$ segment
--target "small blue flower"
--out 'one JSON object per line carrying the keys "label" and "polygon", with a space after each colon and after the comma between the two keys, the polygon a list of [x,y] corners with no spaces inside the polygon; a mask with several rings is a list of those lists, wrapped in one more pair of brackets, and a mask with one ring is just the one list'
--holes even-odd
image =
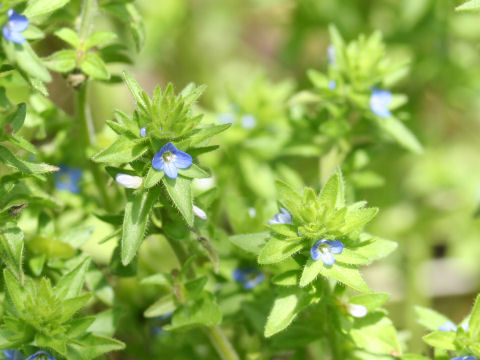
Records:
{"label": "small blue flower", "polygon": [[152,167],[158,170],[163,170],[168,177],[174,179],[178,178],[178,169],[184,169],[190,167],[192,164],[193,160],[191,156],[185,152],[178,150],[173,144],[169,142],[160,149],[154,156],[152,160]]}
{"label": "small blue flower", "polygon": [[327,54],[328,62],[333,65],[337,64],[336,63],[336,53],[335,48],[333,45],[329,45],[327,49]]}
{"label": "small blue flower", "polygon": [[239,268],[235,269],[232,275],[234,280],[242,284],[245,290],[250,290],[258,285],[263,281],[265,277],[263,273],[261,273],[258,269],[252,268],[247,268],[243,269]]}
{"label": "small blue flower", "polygon": [[[25,360],[29,360],[42,359],[45,357],[49,360],[56,360],[54,357],[45,351],[39,351],[30,356]],[[44,355],[44,357],[39,357],[42,355]]]}
{"label": "small blue flower", "polygon": [[169,332],[164,329],[164,325],[170,320],[173,315],[173,312],[169,312],[169,313],[153,318],[152,321],[155,324],[151,328],[152,335],[156,337],[161,337],[168,334]]}
{"label": "small blue flower", "polygon": [[13,9],[9,9],[7,13],[9,19],[3,27],[2,31],[4,36],[6,40],[16,43],[20,44],[25,42],[26,40],[24,36],[21,33],[26,30],[29,24],[29,21],[26,16],[18,14]]}
{"label": "small blue flower", "polygon": [[457,327],[453,322],[449,321],[447,321],[444,325],[440,325],[438,328],[439,331],[448,332],[453,331],[457,331]]}
{"label": "small blue flower", "polygon": [[242,127],[246,129],[253,129],[256,125],[256,119],[253,115],[249,114],[242,116],[241,121]]}
{"label": "small blue flower", "polygon": [[311,256],[314,261],[321,259],[325,265],[329,266],[334,264],[335,262],[334,254],[338,254],[342,253],[344,246],[342,242],[337,240],[331,240],[323,239],[318,241],[317,241],[311,249]]}
{"label": "small blue flower", "polygon": [[233,124],[235,121],[235,115],[234,115],[231,113],[223,113],[218,115],[218,120],[220,124]]}
{"label": "small blue flower", "polygon": [[72,193],[79,193],[80,191],[79,183],[82,177],[82,170],[79,168],[71,168],[65,165],[60,165],[60,170],[55,173],[55,185],[58,190],[62,190],[69,191]]}
{"label": "small blue flower", "polygon": [[271,225],[278,224],[292,224],[292,218],[290,213],[285,208],[281,207],[280,208],[280,213],[276,214],[273,218],[269,220],[269,224]]}
{"label": "small blue flower", "polygon": [[23,354],[19,351],[14,349],[7,349],[2,351],[3,355],[5,356],[6,360],[23,360],[24,358]]}
{"label": "small blue flower", "polygon": [[143,139],[144,138],[147,136],[146,127],[142,127],[140,130],[140,135]]}
{"label": "small blue flower", "polygon": [[458,357],[452,358],[449,360],[479,360],[474,356],[464,356],[462,357]]}
{"label": "small blue flower", "polygon": [[328,86],[329,89],[331,90],[335,90],[336,88],[336,81],[334,80],[330,80]]}
{"label": "small blue flower", "polygon": [[371,95],[370,100],[370,109],[378,116],[384,118],[390,117],[391,113],[388,107],[393,98],[392,93],[386,90],[382,90],[374,89]]}

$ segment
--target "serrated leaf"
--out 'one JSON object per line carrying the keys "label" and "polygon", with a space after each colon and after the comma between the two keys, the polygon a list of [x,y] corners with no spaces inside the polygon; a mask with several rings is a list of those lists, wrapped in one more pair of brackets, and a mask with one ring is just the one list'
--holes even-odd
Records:
{"label": "serrated leaf", "polygon": [[280,296],[275,299],[272,309],[268,317],[265,328],[264,335],[267,338],[283,330],[290,325],[297,315],[299,310],[298,307],[300,302],[299,297],[297,293],[287,293],[286,295]]}
{"label": "serrated leaf", "polygon": [[107,148],[101,151],[92,157],[95,162],[104,163],[127,163],[135,160],[144,154],[148,151],[148,145],[144,141],[140,140],[131,140],[124,136],[119,138]]}
{"label": "serrated leaf", "polygon": [[161,181],[165,174],[163,171],[161,171],[157,170],[152,167],[150,167],[145,178],[144,183],[144,187],[148,189],[156,185]]}
{"label": "serrated leaf", "polygon": [[180,212],[188,225],[193,226],[194,219],[193,208],[193,198],[191,186],[191,180],[180,176],[175,179],[172,179],[168,177],[163,177],[162,181],[165,186],[166,190],[175,206]]}
{"label": "serrated leaf", "polygon": [[363,279],[358,269],[354,265],[341,264],[338,262],[330,266],[325,265],[321,260],[315,261],[309,258],[304,268],[300,281],[300,286],[304,287],[311,283],[319,275],[326,277],[332,278],[360,292],[369,292],[369,288]]}
{"label": "serrated leaf", "polygon": [[51,70],[61,73],[66,73],[72,71],[76,66],[76,59],[77,55],[75,50],[61,50],[56,52],[44,60],[46,66]]}
{"label": "serrated leaf", "polygon": [[261,251],[258,258],[258,262],[261,264],[272,264],[280,262],[288,258],[295,253],[303,249],[304,245],[304,240],[302,239],[296,242],[281,240],[274,238],[270,238]]}
{"label": "serrated leaf", "polygon": [[47,14],[52,12],[66,5],[70,0],[30,0],[23,14],[28,17],[28,18]]}
{"label": "serrated leaf", "polygon": [[151,210],[160,193],[160,186],[149,191],[137,192],[127,192],[127,202],[125,209],[124,219],[122,228],[121,249],[121,254],[122,264],[125,266],[131,262],[135,256],[145,235],[145,232]]}
{"label": "serrated leaf", "polygon": [[95,53],[87,53],[83,59],[80,65],[81,70],[87,75],[96,79],[101,80],[107,80],[110,78],[110,74],[104,62],[100,57],[100,56]]}
{"label": "serrated leaf", "polygon": [[229,237],[229,241],[240,248],[245,251],[253,254],[258,255],[264,246],[267,241],[270,237],[269,232],[259,232],[261,233],[242,234],[231,236]]}

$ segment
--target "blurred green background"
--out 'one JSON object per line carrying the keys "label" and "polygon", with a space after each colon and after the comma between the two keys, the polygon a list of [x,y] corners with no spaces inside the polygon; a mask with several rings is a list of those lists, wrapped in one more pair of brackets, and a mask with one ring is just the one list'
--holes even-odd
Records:
{"label": "blurred green background", "polygon": [[[425,148],[424,155],[411,155],[394,145],[383,147],[371,159],[372,167],[386,179],[382,187],[359,191],[357,198],[379,207],[380,213],[368,231],[400,242],[399,250],[382,263],[372,267],[365,272],[373,290],[392,292],[390,308],[393,320],[400,329],[409,329],[411,350],[420,350],[422,329],[415,324],[414,304],[432,306],[458,322],[469,312],[474,295],[480,290],[480,219],[473,217],[480,203],[480,132],[480,13],[456,13],[454,9],[461,1],[438,0],[139,0],[139,6],[146,23],[146,45],[130,70],[149,93],[155,85],[173,82],[178,90],[190,82],[209,85],[200,105],[208,111],[219,112],[228,95],[228,89],[244,87],[256,74],[263,73],[274,82],[287,80],[297,90],[310,87],[305,71],[311,67],[324,71],[327,63],[326,50],[329,44],[327,26],[334,23],[347,41],[354,39],[361,33],[369,34],[376,29],[382,31],[390,56],[402,58],[411,57],[410,72],[396,89],[407,94],[410,102],[401,110],[411,115],[408,125],[420,139]],[[96,84],[90,94],[93,105],[93,115],[99,128],[112,116],[112,108],[132,109],[133,105],[125,87]],[[68,98],[57,96],[56,101],[66,109],[70,107]],[[212,159],[214,173],[216,162]]]}

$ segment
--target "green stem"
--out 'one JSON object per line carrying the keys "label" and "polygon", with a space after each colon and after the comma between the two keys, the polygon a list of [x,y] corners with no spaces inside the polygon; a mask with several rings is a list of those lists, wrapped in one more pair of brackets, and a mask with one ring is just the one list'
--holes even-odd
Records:
{"label": "green stem", "polygon": [[218,326],[206,327],[205,330],[211,342],[217,351],[220,356],[222,360],[238,360],[240,359],[238,355],[231,344],[221,328]]}
{"label": "green stem", "polygon": [[83,148],[85,149],[85,159],[92,174],[97,188],[99,189],[103,205],[108,212],[112,211],[112,207],[106,186],[106,181],[100,169],[88,158],[86,149],[96,145],[96,135],[92,119],[88,108],[87,97],[87,83],[83,83],[76,91],[76,105],[77,119],[81,129],[81,135]]}
{"label": "green stem", "polygon": [[79,36],[81,40],[85,40],[89,36],[94,17],[96,14],[98,9],[97,0],[84,0],[83,3],[81,16],[80,20],[79,31]]}
{"label": "green stem", "polygon": [[[222,360],[238,360],[240,359],[233,347],[221,328],[218,326],[213,326],[211,327],[206,327],[205,331],[209,338],[212,344],[215,348],[220,356]],[[184,248],[181,243],[173,239],[166,237],[167,240],[175,254],[179,262],[182,264],[187,260],[188,256]],[[190,267],[188,276],[195,279],[195,274],[192,267]]]}

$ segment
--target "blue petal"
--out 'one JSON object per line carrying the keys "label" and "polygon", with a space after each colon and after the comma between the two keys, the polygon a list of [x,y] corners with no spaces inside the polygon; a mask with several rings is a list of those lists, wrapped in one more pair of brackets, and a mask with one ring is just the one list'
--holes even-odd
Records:
{"label": "blue petal", "polygon": [[12,10],[8,12],[9,18],[8,26],[11,28],[12,32],[21,32],[27,29],[28,25],[29,25],[29,21],[26,16],[22,15],[19,14]]}
{"label": "blue petal", "polygon": [[168,162],[164,162],[163,169],[165,173],[169,178],[176,179],[178,176],[178,172],[177,168],[174,163]]}
{"label": "blue petal", "polygon": [[439,331],[449,332],[452,331],[457,331],[457,327],[453,322],[449,321],[444,324],[445,325],[440,325],[438,328]]}
{"label": "blue petal", "polygon": [[335,80],[331,80],[328,85],[328,88],[331,90],[335,90],[336,88],[336,82]]}
{"label": "blue petal", "polygon": [[477,360],[477,358],[473,356],[465,356],[463,357],[458,357],[452,358],[449,360]]}
{"label": "blue petal", "polygon": [[320,259],[320,252],[321,252],[318,248],[326,242],[328,240],[323,239],[318,241],[312,246],[310,253],[311,251],[311,256],[314,261],[316,261]]}
{"label": "blue petal", "polygon": [[251,129],[255,127],[256,125],[256,119],[253,115],[249,114],[242,116],[241,121],[242,127],[246,129]]}
{"label": "blue petal", "polygon": [[269,219],[269,224],[273,225],[276,224],[292,224],[292,218],[289,212],[285,208],[281,207],[280,210],[281,212],[277,214],[275,214],[273,218],[270,221]]}
{"label": "blue petal", "polygon": [[23,360],[24,358],[24,357],[20,351],[13,349],[7,349],[2,351],[4,356],[6,357],[6,360]]}
{"label": "blue petal", "polygon": [[169,142],[170,143],[165,144],[160,151],[161,151],[163,155],[164,152],[169,152],[176,153],[178,150],[173,143]]}
{"label": "blue petal", "polygon": [[263,282],[264,278],[265,278],[264,274],[263,274],[259,272],[257,276],[253,279],[246,281],[243,285],[244,289],[249,290],[250,290],[258,285]]}
{"label": "blue petal", "polygon": [[183,169],[187,168],[191,166],[193,161],[192,157],[187,153],[176,149],[175,154],[174,165],[178,168]]}
{"label": "blue petal", "polygon": [[145,138],[147,135],[146,131],[146,127],[142,127],[140,130],[140,136],[143,138]]}
{"label": "blue petal", "polygon": [[157,170],[162,170],[164,169],[164,165],[163,154],[162,149],[155,154],[152,160],[152,166]]}
{"label": "blue petal", "polygon": [[50,360],[57,360],[54,357],[45,351],[39,351],[34,354],[28,357],[26,360],[32,360],[36,359],[41,355],[45,355]]}
{"label": "blue petal", "polygon": [[391,92],[384,90],[378,90],[374,89],[372,93],[370,100],[370,107],[373,112],[378,116],[385,118],[391,116],[391,112],[388,108],[388,106],[392,100],[392,96]]}
{"label": "blue petal", "polygon": [[6,40],[16,43],[20,43],[19,44],[26,42],[26,39],[18,32],[13,31],[10,29],[9,29],[7,25],[5,25],[2,30],[4,36]]}
{"label": "blue petal", "polygon": [[329,240],[325,242],[329,245],[329,251],[333,254],[338,254],[342,253],[344,246],[342,242],[337,240]]}
{"label": "blue petal", "polygon": [[244,282],[245,280],[245,271],[242,269],[235,269],[232,274],[233,279],[238,282]]}

